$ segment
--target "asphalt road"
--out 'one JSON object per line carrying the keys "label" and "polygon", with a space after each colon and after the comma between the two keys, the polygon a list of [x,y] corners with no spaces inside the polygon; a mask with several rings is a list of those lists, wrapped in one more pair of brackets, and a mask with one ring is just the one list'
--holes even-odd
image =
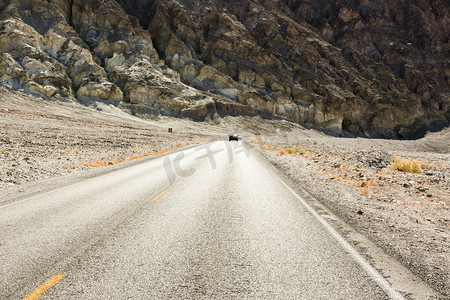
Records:
{"label": "asphalt road", "polygon": [[21,299],[30,294],[30,300],[42,293],[41,299],[250,299],[377,299],[402,298],[376,272],[328,227],[282,182],[268,170],[262,161],[246,150],[241,142],[217,142],[147,161],[36,196],[0,206],[0,299]]}

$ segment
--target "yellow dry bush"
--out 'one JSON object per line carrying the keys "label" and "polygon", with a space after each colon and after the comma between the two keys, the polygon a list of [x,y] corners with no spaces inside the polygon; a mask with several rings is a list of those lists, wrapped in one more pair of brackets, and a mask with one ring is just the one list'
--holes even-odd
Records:
{"label": "yellow dry bush", "polygon": [[371,193],[368,186],[366,186],[361,189],[361,193],[366,194],[370,194]]}
{"label": "yellow dry bush", "polygon": [[250,141],[254,144],[256,144],[262,146],[265,144],[261,141],[257,139],[254,139]]}
{"label": "yellow dry bush", "polygon": [[285,149],[278,149],[280,150],[276,150],[278,156],[280,156],[288,154]]}
{"label": "yellow dry bush", "polygon": [[294,148],[285,148],[284,150],[289,154],[293,154],[297,152],[298,151],[300,150],[296,147],[292,147]]}
{"label": "yellow dry bush", "polygon": [[138,156],[134,156],[130,155],[127,159],[126,157],[126,161],[130,161],[135,160],[141,158]]}
{"label": "yellow dry bush", "polygon": [[93,162],[92,162],[88,164],[86,164],[90,167],[98,168],[99,167],[103,166],[107,166],[108,164],[102,161],[95,161]]}
{"label": "yellow dry bush", "polygon": [[300,150],[300,151],[302,155],[306,156],[310,154],[310,152],[303,149]]}
{"label": "yellow dry bush", "polygon": [[159,151],[152,154],[154,155],[158,155],[166,153],[168,151],[163,150],[161,151]]}
{"label": "yellow dry bush", "polygon": [[113,162],[114,164],[123,162],[123,159],[119,158],[120,157],[115,157],[114,159],[113,157]]}
{"label": "yellow dry bush", "polygon": [[401,158],[402,157],[394,157],[394,162],[389,165],[388,167],[393,170],[396,170],[404,172],[413,173],[422,173],[421,162],[417,160]]}
{"label": "yellow dry bush", "polygon": [[97,162],[93,162],[88,164],[89,167],[93,167],[97,168],[101,165]]}
{"label": "yellow dry bush", "polygon": [[344,182],[349,184],[358,185],[359,183],[356,179],[348,177],[347,177],[343,179]]}

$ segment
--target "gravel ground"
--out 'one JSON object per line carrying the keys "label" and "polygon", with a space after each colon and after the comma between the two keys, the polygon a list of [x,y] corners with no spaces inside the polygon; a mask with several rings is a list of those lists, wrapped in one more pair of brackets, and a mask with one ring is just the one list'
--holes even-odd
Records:
{"label": "gravel ground", "polygon": [[[237,132],[256,149],[294,181],[349,224],[398,259],[443,295],[450,297],[449,213],[450,191],[450,129],[428,135],[423,139],[415,141],[377,140],[332,137],[285,121],[263,120],[259,118],[239,117],[218,118],[202,123],[165,117],[145,120],[133,117],[117,109],[99,103],[94,107],[87,107],[74,103],[46,101],[0,88],[0,201],[22,196],[30,189],[53,178],[67,178],[69,173],[78,174],[115,165],[212,140],[226,139],[229,132]],[[423,169],[423,173],[406,173],[389,168],[394,156],[419,160]],[[173,133],[168,132],[168,127],[173,128]]]}

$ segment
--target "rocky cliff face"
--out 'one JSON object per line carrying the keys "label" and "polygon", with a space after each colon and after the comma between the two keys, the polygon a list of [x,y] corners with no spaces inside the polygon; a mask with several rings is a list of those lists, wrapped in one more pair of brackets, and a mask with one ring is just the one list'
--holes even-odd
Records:
{"label": "rocky cliff face", "polygon": [[41,96],[89,103],[93,101],[107,102],[141,116],[162,114],[203,120],[217,114],[243,114],[282,117],[295,122],[312,125],[334,133],[372,136],[415,137],[430,129],[439,129],[450,124],[450,8],[447,0],[380,1],[370,0],[315,1],[269,0],[220,1],[202,0],[47,0],[0,0],[0,84]]}

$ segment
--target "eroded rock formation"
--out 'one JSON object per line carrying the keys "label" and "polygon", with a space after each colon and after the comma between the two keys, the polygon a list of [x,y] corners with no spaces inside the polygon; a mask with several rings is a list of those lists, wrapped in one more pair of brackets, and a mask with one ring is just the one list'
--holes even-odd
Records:
{"label": "eroded rock formation", "polygon": [[450,9],[445,0],[383,1],[366,0],[342,1],[284,1],[136,0],[104,0],[74,1],[2,0],[0,4],[0,84],[41,96],[82,102],[101,101],[110,103],[140,116],[162,114],[203,120],[216,114],[245,114],[284,118],[296,122],[315,126],[330,132],[367,136],[410,137],[419,136],[427,130],[448,126],[450,118]]}

